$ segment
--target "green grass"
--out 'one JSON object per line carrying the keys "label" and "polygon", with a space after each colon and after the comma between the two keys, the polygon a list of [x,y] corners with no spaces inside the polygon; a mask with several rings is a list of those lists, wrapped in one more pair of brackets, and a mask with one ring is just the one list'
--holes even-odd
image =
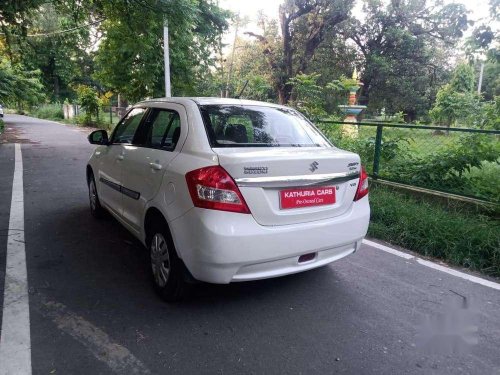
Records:
{"label": "green grass", "polygon": [[470,184],[473,189],[473,194],[477,195],[482,198],[491,200],[495,202],[500,202],[500,164],[492,162],[482,162],[481,168],[473,167],[469,172],[464,175],[471,182]]}
{"label": "green grass", "polygon": [[427,130],[424,126],[422,130],[418,129],[383,128],[383,138],[402,138],[409,141],[405,143],[406,151],[415,155],[423,156],[429,154],[439,151],[457,142],[460,137],[461,133],[451,132],[447,135],[441,133],[437,134],[432,130]]}
{"label": "green grass", "polygon": [[455,265],[480,271],[493,276],[500,277],[500,220],[458,207],[448,207],[435,201],[431,201],[424,197],[415,197],[386,187],[374,185],[371,189],[370,198],[372,211],[370,227],[368,232],[369,236],[418,252],[425,256],[435,257]]}

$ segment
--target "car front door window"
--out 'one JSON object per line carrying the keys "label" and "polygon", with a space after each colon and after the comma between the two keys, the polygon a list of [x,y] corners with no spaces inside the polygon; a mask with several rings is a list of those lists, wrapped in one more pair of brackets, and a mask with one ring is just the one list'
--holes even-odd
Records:
{"label": "car front door window", "polygon": [[145,112],[145,108],[133,108],[126,116],[117,126],[113,134],[111,142],[116,143],[128,144],[132,143],[135,134],[140,124]]}

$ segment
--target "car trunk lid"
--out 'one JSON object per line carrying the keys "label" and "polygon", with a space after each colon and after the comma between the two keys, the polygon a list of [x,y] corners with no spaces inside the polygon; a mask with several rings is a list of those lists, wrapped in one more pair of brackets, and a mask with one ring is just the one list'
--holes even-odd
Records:
{"label": "car trunk lid", "polygon": [[332,147],[225,147],[214,149],[218,156],[220,165],[234,178],[254,218],[259,224],[268,226],[293,224],[325,219],[341,215],[351,208],[359,180],[360,164],[358,155]]}

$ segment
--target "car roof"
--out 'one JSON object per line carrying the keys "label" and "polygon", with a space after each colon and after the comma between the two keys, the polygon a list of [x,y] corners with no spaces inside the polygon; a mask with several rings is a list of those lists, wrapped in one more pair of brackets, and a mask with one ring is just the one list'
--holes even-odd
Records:
{"label": "car roof", "polygon": [[283,106],[271,103],[251,100],[229,98],[207,97],[164,97],[160,98],[155,98],[142,101],[139,103],[173,103],[186,104],[189,102],[194,102],[199,105],[238,105],[259,106],[276,107],[278,108]]}

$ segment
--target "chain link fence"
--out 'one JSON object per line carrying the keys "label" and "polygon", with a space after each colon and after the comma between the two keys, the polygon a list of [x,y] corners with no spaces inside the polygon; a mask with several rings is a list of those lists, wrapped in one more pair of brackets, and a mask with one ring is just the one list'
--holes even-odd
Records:
{"label": "chain link fence", "polygon": [[319,121],[318,125],[337,147],[358,153],[365,167],[372,178],[385,180],[479,199],[494,203],[500,203],[500,131],[492,130],[457,128],[448,128],[422,125],[369,122],[355,123],[327,121]]}
{"label": "chain link fence", "polygon": [[100,115],[101,119],[111,125],[108,127],[112,129],[125,114],[127,111],[127,107],[109,106],[102,106],[99,110]]}

